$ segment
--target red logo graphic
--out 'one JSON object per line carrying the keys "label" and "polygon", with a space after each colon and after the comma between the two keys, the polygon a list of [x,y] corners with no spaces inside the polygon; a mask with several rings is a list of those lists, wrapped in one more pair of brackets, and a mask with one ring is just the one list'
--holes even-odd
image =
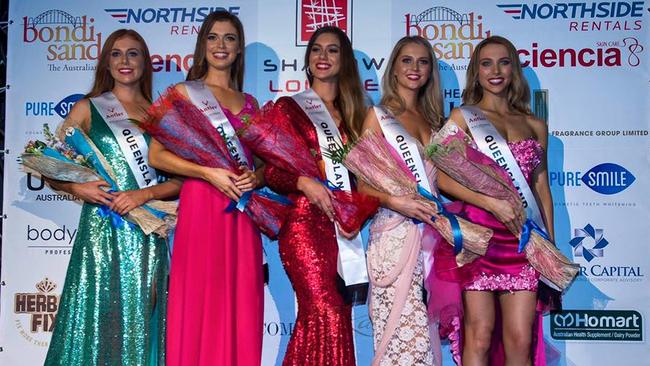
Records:
{"label": "red logo graphic", "polygon": [[296,46],[306,46],[312,34],[318,29],[324,26],[335,26],[343,30],[352,39],[352,25],[351,0],[297,0],[297,6],[296,29]]}

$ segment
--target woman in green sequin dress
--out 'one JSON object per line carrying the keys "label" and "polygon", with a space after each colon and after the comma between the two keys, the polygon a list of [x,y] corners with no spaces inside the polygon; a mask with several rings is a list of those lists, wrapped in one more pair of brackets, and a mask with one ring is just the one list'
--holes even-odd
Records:
{"label": "woman in green sequin dress", "polygon": [[45,365],[164,365],[164,350],[166,289],[168,268],[167,246],[164,240],[154,235],[145,235],[139,227],[126,225],[115,227],[111,224],[111,219],[101,214],[100,206],[105,205],[121,216],[150,200],[172,197],[178,194],[180,183],[174,180],[141,188],[116,138],[92,99],[111,91],[131,119],[138,120],[151,102],[152,67],[148,49],[142,37],[135,31],[122,29],[111,34],[106,40],[99,59],[93,88],[86,98],[76,103],[59,132],[71,126],[84,130],[93,141],[115,172],[118,191],[114,193],[105,192],[109,185],[104,180],[80,184],[49,181],[53,187],[73,194],[84,201],[53,334]]}

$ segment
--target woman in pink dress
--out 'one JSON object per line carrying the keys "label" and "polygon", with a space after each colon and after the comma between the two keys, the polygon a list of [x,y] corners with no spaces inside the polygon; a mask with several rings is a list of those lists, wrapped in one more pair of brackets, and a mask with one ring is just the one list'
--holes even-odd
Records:
{"label": "woman in pink dress", "polygon": [[[456,183],[444,174],[439,174],[438,187],[447,194],[460,200],[459,214],[471,221],[494,230],[486,255],[459,269],[456,273],[463,289],[464,319],[462,361],[464,366],[483,365],[545,365],[545,360],[540,307],[538,307],[538,282],[540,275],[529,263],[524,253],[518,251],[519,240],[510,232],[519,232],[526,218],[517,215],[512,207],[504,201],[476,193]],[[552,200],[548,183],[546,162],[547,124],[533,116],[530,110],[530,93],[514,46],[505,38],[494,36],[483,40],[475,49],[467,70],[467,84],[463,96],[464,106],[451,112],[450,119],[479,141],[478,131],[470,127],[466,118],[468,110],[485,117],[503,139],[503,149],[509,149],[531,190],[551,239],[553,238],[553,221]],[[450,251],[449,246],[440,246],[438,250],[443,257],[445,251]]]}
{"label": "woman in pink dress", "polygon": [[[250,218],[239,210],[225,211],[231,200],[237,201],[243,192],[249,191],[261,184],[261,170],[253,171],[252,157],[247,148],[242,146],[244,173],[239,175],[226,170],[201,166],[180,158],[164,148],[160,143],[153,141],[149,156],[151,165],[174,174],[187,177],[181,190],[178,219],[173,250],[167,318],[167,365],[260,365],[262,345],[263,299],[262,251],[260,235]],[[218,121],[225,131],[242,128],[242,121],[256,111],[257,103],[253,97],[242,93],[244,62],[244,36],[242,24],[236,16],[221,10],[207,16],[199,31],[194,56],[194,63],[189,72],[186,81],[175,86],[176,90],[189,99],[206,114],[219,106],[226,118]],[[205,109],[199,104],[213,106]]]}

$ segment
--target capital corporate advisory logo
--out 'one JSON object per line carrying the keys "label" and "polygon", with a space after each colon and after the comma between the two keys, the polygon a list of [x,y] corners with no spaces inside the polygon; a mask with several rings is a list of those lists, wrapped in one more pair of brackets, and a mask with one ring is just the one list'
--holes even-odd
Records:
{"label": "capital corporate advisory logo", "polygon": [[94,18],[84,15],[80,16],[71,14],[63,10],[51,9],[33,17],[23,16],[23,43],[33,45],[42,44],[46,45],[45,59],[52,62],[48,64],[48,70],[53,72],[64,71],[94,71],[95,67],[94,62],[100,54],[102,42],[102,33],[95,30],[94,23]]}
{"label": "capital corporate advisory logo", "polygon": [[49,333],[53,332],[56,315],[58,311],[60,296],[53,291],[57,288],[57,284],[46,277],[35,285],[37,292],[16,293],[14,296],[14,313],[20,318],[15,321],[16,328],[22,338],[37,346],[44,347],[48,346]]}
{"label": "capital corporate advisory logo", "polygon": [[296,9],[296,46],[306,46],[312,34],[318,29],[325,26],[334,26],[339,28],[345,32],[352,41],[352,0],[297,0]]}
{"label": "capital corporate advisory logo", "polygon": [[603,257],[604,253],[604,248],[609,244],[608,240],[603,237],[603,229],[595,228],[590,224],[588,224],[582,228],[574,228],[574,237],[570,240],[569,244],[574,248],[573,252],[576,257],[584,257],[590,263],[595,257]]}
{"label": "capital corporate advisory logo", "polygon": [[[605,248],[610,245],[610,241],[604,237],[605,231],[601,228],[597,228],[590,224],[586,224],[583,228],[574,228],[574,234],[569,243],[573,248],[573,253],[575,258],[584,258],[585,262],[581,263],[580,276],[577,280],[588,280],[594,282],[641,282],[645,277],[643,267],[635,263],[630,263],[635,260],[631,258],[625,262],[622,262],[605,258]],[[595,260],[598,258],[603,260]]]}
{"label": "capital corporate advisory logo", "polygon": [[638,311],[630,310],[564,310],[557,312],[553,312],[551,316],[551,337],[557,340],[607,341],[622,342],[639,341],[643,341],[643,320],[642,316]]}

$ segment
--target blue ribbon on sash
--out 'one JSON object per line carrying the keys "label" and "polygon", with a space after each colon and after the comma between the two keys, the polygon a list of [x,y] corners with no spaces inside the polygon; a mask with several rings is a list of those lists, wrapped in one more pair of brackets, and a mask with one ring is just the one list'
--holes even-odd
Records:
{"label": "blue ribbon on sash", "polygon": [[116,228],[121,228],[127,226],[133,228],[135,225],[125,220],[124,218],[114,211],[111,210],[108,206],[104,205],[100,205],[98,212],[100,217],[109,219],[112,226]]}
{"label": "blue ribbon on sash", "polygon": [[145,204],[145,205],[140,206],[143,208],[147,211],[155,216],[160,219],[164,219],[167,215],[167,214],[163,212],[153,208]]}
{"label": "blue ribbon on sash", "polygon": [[243,213],[248,203],[251,198],[253,193],[255,193],[261,196],[280,203],[288,205],[292,204],[293,202],[284,196],[266,190],[260,189],[255,189],[255,190],[244,192],[238,201],[232,200],[225,210],[225,212],[230,212],[236,209]]}
{"label": "blue ribbon on sash", "polygon": [[[417,189],[418,189],[418,193],[427,199],[435,203],[438,210],[439,214],[445,217],[449,220],[451,226],[454,245],[454,254],[459,254],[463,248],[462,234],[459,223],[456,217],[445,209],[441,201],[431,193],[422,186],[418,184]],[[435,216],[431,219],[435,221]]]}
{"label": "blue ribbon on sash", "polygon": [[541,229],[534,221],[528,218],[522,227],[522,231],[520,237],[518,248],[518,253],[522,252],[529,241],[531,236],[532,232],[536,232],[545,239],[550,241],[548,234]]}

